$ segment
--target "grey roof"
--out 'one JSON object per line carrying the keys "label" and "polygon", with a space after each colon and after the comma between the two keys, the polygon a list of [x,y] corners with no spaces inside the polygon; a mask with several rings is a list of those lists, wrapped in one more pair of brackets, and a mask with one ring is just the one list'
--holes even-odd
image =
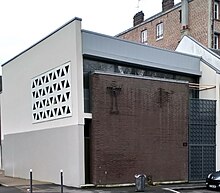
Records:
{"label": "grey roof", "polygon": [[[90,56],[104,58],[138,65],[142,66],[149,67],[156,69],[165,70],[194,75],[201,76],[200,69],[200,57],[190,55],[176,52],[136,43],[128,41],[122,40],[122,39],[93,32],[82,30],[82,51],[84,56]],[[62,26],[55,31],[27,49],[22,52],[10,60],[2,65],[3,66],[15,59],[32,48],[63,28],[75,20],[82,20],[77,17]]]}
{"label": "grey roof", "polygon": [[83,56],[90,56],[102,58],[119,61],[132,64],[148,67],[152,68],[166,71],[170,71],[201,76],[200,67],[200,61],[201,57],[191,55],[163,49],[145,45],[129,41],[122,40],[122,39],[92,32],[83,30],[82,32],[83,50]]}
{"label": "grey roof", "polygon": [[[192,37],[188,35],[185,35],[186,37],[190,39],[190,40],[194,42],[199,46],[211,54],[215,57],[219,59],[220,61],[220,50],[215,49],[211,48],[209,48],[205,46],[196,40]],[[201,56],[201,61],[203,62],[218,73],[219,75],[220,73],[220,69],[219,69],[208,61],[206,60],[202,57]]]}
{"label": "grey roof", "polygon": [[210,50],[220,56],[220,49],[216,49],[210,48]]}

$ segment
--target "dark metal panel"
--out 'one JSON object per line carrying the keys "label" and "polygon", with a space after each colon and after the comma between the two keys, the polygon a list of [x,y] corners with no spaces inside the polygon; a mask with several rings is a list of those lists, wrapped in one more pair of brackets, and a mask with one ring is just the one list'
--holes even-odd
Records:
{"label": "dark metal panel", "polygon": [[189,159],[190,162],[189,167],[189,180],[192,181],[197,180],[201,180],[203,175],[202,174],[203,167],[202,158],[202,146],[190,146],[189,149],[190,154]]}
{"label": "dark metal panel", "polygon": [[216,167],[216,146],[214,145],[212,146],[207,146],[203,147],[203,179],[205,179],[209,173],[215,171]]}
{"label": "dark metal panel", "polygon": [[189,128],[189,181],[198,181],[205,180],[206,177],[210,172],[215,171],[216,167],[216,101],[212,100],[190,99]]}

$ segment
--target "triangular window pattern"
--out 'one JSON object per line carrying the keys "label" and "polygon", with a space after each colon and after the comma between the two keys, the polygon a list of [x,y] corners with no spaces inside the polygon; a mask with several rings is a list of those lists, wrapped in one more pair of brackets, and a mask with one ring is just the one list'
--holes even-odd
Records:
{"label": "triangular window pattern", "polygon": [[48,83],[49,81],[48,75],[47,77],[46,75],[46,79],[45,83]]}
{"label": "triangular window pattern", "polygon": [[66,93],[67,99],[68,101],[70,97],[70,92],[68,92]]}
{"label": "triangular window pattern", "polygon": [[68,105],[67,110],[67,114],[70,114],[71,113],[70,108]]}
{"label": "triangular window pattern", "polygon": [[38,122],[51,120],[59,118],[64,118],[72,115],[72,111],[71,92],[71,86],[70,61],[54,69],[48,71],[36,77],[31,80],[31,87],[32,107],[32,116],[33,122]]}
{"label": "triangular window pattern", "polygon": [[60,69],[57,69],[57,74],[59,78],[60,75]]}
{"label": "triangular window pattern", "polygon": [[45,83],[45,76],[42,76],[42,82]]}
{"label": "triangular window pattern", "polygon": [[58,91],[62,90],[61,89],[60,83],[59,85],[58,83],[57,90]]}
{"label": "triangular window pattern", "polygon": [[42,82],[40,78],[39,80],[39,86],[43,85],[42,84]]}
{"label": "triangular window pattern", "polygon": [[69,65],[67,65],[66,67],[65,65],[66,75],[69,71]]}
{"label": "triangular window pattern", "polygon": [[65,83],[65,80],[62,80],[61,82],[62,88],[66,88],[64,87]]}
{"label": "triangular window pattern", "polygon": [[49,73],[49,80],[52,80],[52,77],[53,73],[51,73],[53,72]]}
{"label": "triangular window pattern", "polygon": [[32,85],[32,89],[35,88],[35,84],[33,80]]}
{"label": "triangular window pattern", "polygon": [[66,88],[69,88],[70,86],[69,81],[66,81]]}
{"label": "triangular window pattern", "polygon": [[45,112],[44,111],[43,119],[47,119],[45,118],[47,117]]}
{"label": "triangular window pattern", "polygon": [[61,77],[65,75],[63,68],[61,71]]}

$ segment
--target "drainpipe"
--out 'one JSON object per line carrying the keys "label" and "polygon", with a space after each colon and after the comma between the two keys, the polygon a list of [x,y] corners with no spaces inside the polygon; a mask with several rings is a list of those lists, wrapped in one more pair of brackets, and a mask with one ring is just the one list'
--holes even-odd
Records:
{"label": "drainpipe", "polygon": [[208,0],[208,40],[207,44],[208,43],[207,47],[209,48],[213,48],[214,36],[214,25],[213,10],[213,6],[214,6],[212,2],[212,0]]}
{"label": "drainpipe", "polygon": [[187,35],[188,33],[189,27],[188,25],[189,21],[188,23],[189,17],[189,4],[188,0],[181,0],[181,5],[182,19],[181,17],[182,23],[182,35]]}

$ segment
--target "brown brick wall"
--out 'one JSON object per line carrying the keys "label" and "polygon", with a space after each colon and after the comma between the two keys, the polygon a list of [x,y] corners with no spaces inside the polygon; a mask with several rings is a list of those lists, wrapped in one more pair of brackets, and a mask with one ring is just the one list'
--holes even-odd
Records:
{"label": "brown brick wall", "polygon": [[[121,38],[137,42],[141,42],[140,35],[142,30],[147,29],[148,31],[148,45],[164,48],[172,50],[175,50],[178,44],[181,39],[182,33],[181,31],[182,29],[180,21],[180,13],[181,7],[174,9],[166,14],[149,22],[143,24],[132,30],[126,32],[120,35]],[[197,40],[204,45],[208,46],[208,8],[208,0],[194,0],[189,3],[189,27],[188,34]],[[162,40],[156,41],[156,25],[160,22],[164,22],[164,35]]]}
{"label": "brown brick wall", "polygon": [[[172,12],[167,13],[169,14],[164,15],[161,17],[145,24],[126,33],[119,37],[129,40],[141,43],[141,35],[140,37],[141,31],[142,31],[146,29],[148,30],[148,45],[150,45],[169,49],[173,50],[176,48],[177,44],[180,40],[181,36],[181,31],[180,33],[181,25],[179,19],[179,9],[177,9]],[[163,39],[159,40],[156,40],[156,25],[161,22],[165,23],[164,24],[164,32]]]}
{"label": "brown brick wall", "polygon": [[208,47],[208,20],[209,16],[208,5],[208,1],[206,0],[195,0],[189,3],[189,35],[191,36],[204,45]]}
{"label": "brown brick wall", "polygon": [[[91,182],[95,184],[129,183],[134,182],[134,174],[143,173],[147,175],[152,175],[154,181],[187,180],[188,176],[188,147],[183,145],[188,139],[188,85],[184,84],[137,78],[97,74],[92,75],[92,111],[91,148]],[[112,105],[112,98],[107,87],[111,86],[114,81],[121,89],[117,95],[118,113],[111,113]]]}

